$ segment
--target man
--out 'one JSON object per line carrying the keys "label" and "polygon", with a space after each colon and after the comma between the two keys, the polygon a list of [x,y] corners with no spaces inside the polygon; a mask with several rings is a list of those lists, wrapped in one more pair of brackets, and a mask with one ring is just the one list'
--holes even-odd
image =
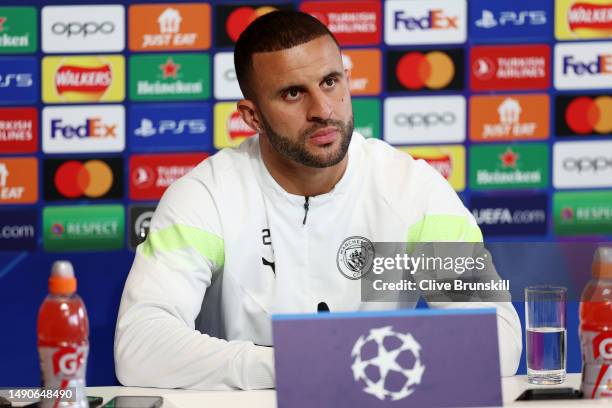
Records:
{"label": "man", "polygon": [[[271,313],[315,312],[322,301],[334,312],[399,307],[395,303],[361,302],[360,280],[347,278],[337,266],[339,250],[346,237],[364,237],[374,242],[479,241],[483,239],[474,220],[445,180],[424,161],[417,161],[383,142],[365,139],[354,131],[348,80],[337,42],[327,28],[311,16],[296,12],[274,12],[258,18],[243,32],[235,48],[235,67],[244,98],[237,106],[245,122],[259,133],[234,149],[226,149],[209,158],[168,188],[157,208],[146,242],[139,247],[123,294],[116,331],[115,354],[117,376],[124,385],[208,389],[253,389],[274,387]],[[522,350],[520,323],[511,303],[498,303],[497,307],[502,374],[513,375]],[[463,303],[454,307],[483,307],[483,304]],[[452,303],[433,303],[431,307],[453,307]]]}

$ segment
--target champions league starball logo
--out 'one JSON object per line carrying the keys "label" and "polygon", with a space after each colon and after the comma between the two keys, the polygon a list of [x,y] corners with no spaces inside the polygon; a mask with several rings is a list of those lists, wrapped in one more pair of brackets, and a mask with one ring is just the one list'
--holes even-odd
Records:
{"label": "champions league starball logo", "polygon": [[337,265],[340,272],[347,278],[354,280],[359,279],[368,273],[372,268],[374,256],[374,247],[371,241],[363,237],[355,236],[351,236],[343,241],[337,253]]}
{"label": "champions league starball logo", "polygon": [[414,392],[415,386],[420,384],[426,367],[422,364],[420,357],[421,346],[410,333],[403,333],[395,332],[392,326],[383,327],[371,329],[368,335],[361,335],[354,345],[351,354],[353,360],[352,369],[354,380],[365,385],[363,391],[383,401],[387,400],[396,401],[406,398]]}

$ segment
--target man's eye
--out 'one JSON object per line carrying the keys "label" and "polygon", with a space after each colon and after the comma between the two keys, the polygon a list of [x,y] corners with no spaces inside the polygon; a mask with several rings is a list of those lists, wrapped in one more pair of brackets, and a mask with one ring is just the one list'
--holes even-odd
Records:
{"label": "man's eye", "polygon": [[290,100],[294,100],[298,99],[301,93],[300,92],[298,89],[291,89],[287,91],[285,95],[285,99]]}
{"label": "man's eye", "polygon": [[332,87],[336,84],[337,80],[334,78],[328,78],[324,81],[324,85],[327,87]]}

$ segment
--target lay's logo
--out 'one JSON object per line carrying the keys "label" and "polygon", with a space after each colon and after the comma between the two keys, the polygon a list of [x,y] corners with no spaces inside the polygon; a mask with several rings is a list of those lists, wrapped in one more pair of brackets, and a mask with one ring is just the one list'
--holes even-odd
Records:
{"label": "lay's logo", "polygon": [[77,56],[75,57],[47,57],[43,59],[43,101],[47,103],[110,102],[119,102],[124,100],[125,76],[125,64],[122,56]]}
{"label": "lay's logo", "polygon": [[610,38],[612,34],[612,5],[609,0],[586,0],[582,1],[570,0],[556,0],[556,15],[555,20],[556,34],[556,38],[561,40],[589,38]]}

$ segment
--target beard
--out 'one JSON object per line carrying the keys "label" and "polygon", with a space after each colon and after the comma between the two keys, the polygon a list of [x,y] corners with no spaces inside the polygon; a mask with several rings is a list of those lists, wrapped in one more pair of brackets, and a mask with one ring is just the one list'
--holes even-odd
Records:
{"label": "beard", "polygon": [[[269,141],[272,146],[281,156],[308,167],[319,168],[324,168],[333,166],[341,162],[346,155],[350,144],[354,127],[354,120],[352,115],[346,123],[339,120],[318,120],[316,124],[299,135],[298,139],[294,141],[287,137],[282,135],[275,131],[263,115],[261,115],[262,124]],[[310,136],[322,129],[328,127],[333,127],[337,129],[340,135],[340,140],[339,144],[335,141],[326,146],[321,147],[322,153],[315,154],[308,150],[307,145]]]}

